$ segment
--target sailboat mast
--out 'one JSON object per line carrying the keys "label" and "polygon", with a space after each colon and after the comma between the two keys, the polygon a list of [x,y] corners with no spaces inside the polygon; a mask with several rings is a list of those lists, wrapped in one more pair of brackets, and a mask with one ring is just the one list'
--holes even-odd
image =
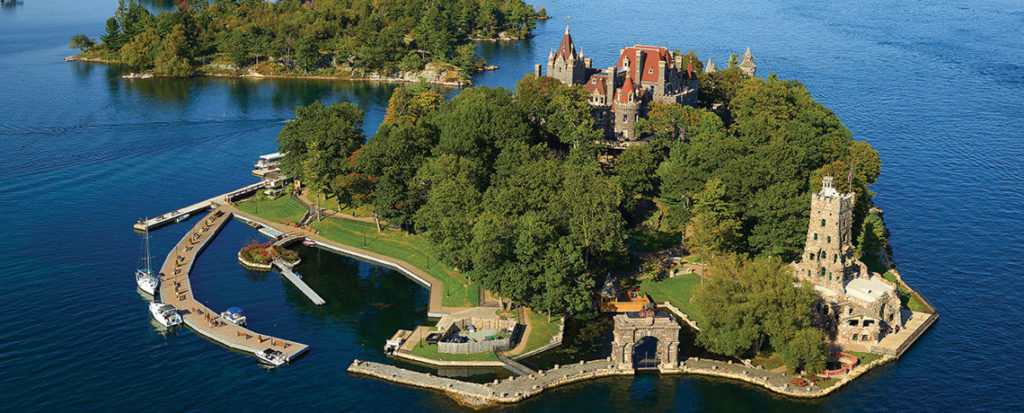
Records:
{"label": "sailboat mast", "polygon": [[149,240],[148,227],[145,231],[145,245],[146,253],[147,273],[152,277],[151,260],[150,253]]}

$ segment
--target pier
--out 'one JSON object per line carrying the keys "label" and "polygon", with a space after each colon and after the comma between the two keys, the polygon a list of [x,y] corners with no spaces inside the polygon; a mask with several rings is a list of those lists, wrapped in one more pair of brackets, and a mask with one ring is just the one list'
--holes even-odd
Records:
{"label": "pier", "polygon": [[161,215],[157,217],[143,220],[142,218],[134,224],[134,230],[143,232],[158,228],[167,224],[176,222],[180,217],[187,217],[200,212],[213,208],[220,203],[228,203],[238,198],[249,194],[263,188],[268,184],[267,181],[261,181],[231,192],[213,197],[203,201]]}
{"label": "pier", "polygon": [[293,272],[290,266],[280,259],[275,259],[273,263],[279,270],[281,274],[312,301],[315,305],[320,306],[325,305],[326,301],[322,298],[300,278],[297,274]]}
{"label": "pier", "polygon": [[181,314],[186,325],[199,334],[230,348],[251,354],[270,348],[281,351],[287,361],[291,361],[308,351],[307,345],[258,333],[223,320],[216,311],[211,310],[194,297],[189,277],[196,258],[219,232],[232,215],[222,207],[216,207],[208,216],[196,223],[168,255],[160,270],[160,296],[163,302],[175,306]]}

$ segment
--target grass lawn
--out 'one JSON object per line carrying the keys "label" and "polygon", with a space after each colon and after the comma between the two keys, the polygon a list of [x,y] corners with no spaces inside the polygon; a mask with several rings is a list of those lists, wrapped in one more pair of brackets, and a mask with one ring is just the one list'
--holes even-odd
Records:
{"label": "grass lawn", "polygon": [[255,215],[273,222],[278,223],[282,221],[297,222],[301,219],[306,212],[306,208],[288,196],[281,196],[274,200],[257,201],[251,200],[237,204],[236,207],[241,211]]}
{"label": "grass lawn", "polygon": [[402,232],[388,231],[377,233],[376,226],[372,223],[333,218],[328,218],[310,225],[318,230],[322,236],[340,243],[404,261],[441,281],[443,285],[443,298],[442,302],[443,306],[460,307],[475,306],[479,305],[479,288],[464,275],[447,267],[430,254],[428,241],[420,236]]}
{"label": "grass lawn", "polygon": [[858,357],[860,361],[860,365],[866,365],[882,357],[881,355],[871,353],[853,352],[849,353]]}
{"label": "grass lawn", "polygon": [[[324,199],[320,203],[321,208],[333,210],[345,215],[359,217],[372,217],[373,211],[371,205],[361,205],[355,208],[348,207],[344,205],[339,205],[338,199],[334,195],[329,195]],[[310,188],[308,198],[312,204],[316,205],[316,200],[319,195],[316,191]]]}
{"label": "grass lawn", "polygon": [[561,319],[556,316],[552,316],[551,321],[548,321],[548,315],[534,311],[530,311],[528,317],[531,330],[530,335],[527,339],[525,347],[519,354],[524,354],[542,347],[549,344],[551,340],[558,332]]}
{"label": "grass lawn", "polygon": [[[914,291],[908,291],[901,286],[898,289],[900,300],[903,307],[916,312],[931,313],[934,311],[926,305]],[[900,285],[895,275],[890,272],[886,272],[883,276],[885,279],[898,285]]]}
{"label": "grass lawn", "polygon": [[433,345],[420,342],[415,345],[410,353],[414,355],[434,360],[443,361],[497,361],[496,357],[492,351],[466,354],[455,354],[439,353],[437,345]]}
{"label": "grass lawn", "polygon": [[751,363],[756,366],[760,366],[767,370],[772,370],[779,367],[784,365],[782,360],[780,356],[776,353],[772,353],[769,357],[765,358],[759,355],[752,360]]}
{"label": "grass lawn", "polygon": [[696,286],[700,284],[700,277],[695,274],[681,274],[673,278],[666,278],[658,281],[646,280],[641,283],[641,290],[650,296],[657,303],[662,303],[667,301],[684,312],[699,325],[703,322],[703,315],[691,301]]}

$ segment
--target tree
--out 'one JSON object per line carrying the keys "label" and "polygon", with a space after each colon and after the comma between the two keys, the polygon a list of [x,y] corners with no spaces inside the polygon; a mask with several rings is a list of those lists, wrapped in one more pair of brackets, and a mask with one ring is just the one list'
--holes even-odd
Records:
{"label": "tree", "polygon": [[549,129],[561,142],[577,149],[584,142],[592,142],[601,138],[601,132],[594,128],[594,119],[588,96],[580,85],[556,87],[552,92],[550,102],[546,111],[546,125]]}
{"label": "tree", "polygon": [[317,70],[322,64],[324,59],[319,50],[318,46],[318,42],[316,38],[312,36],[303,36],[295,45],[296,62],[301,69],[306,73]]}
{"label": "tree", "polygon": [[[795,287],[791,269],[777,257],[768,257],[749,259],[734,255],[717,258],[708,269],[703,283],[696,288],[693,298],[694,304],[706,315],[696,341],[711,352],[736,357],[740,357],[759,351],[768,340],[778,348],[800,335],[802,342],[784,350],[787,356],[796,355],[803,361],[813,360],[812,341],[809,333],[802,331],[810,328],[810,313],[813,303],[820,298],[808,282]],[[824,357],[824,345],[819,348]]]}
{"label": "tree", "polygon": [[185,30],[183,24],[176,24],[172,29],[170,33],[164,37],[160,44],[160,48],[155,60],[155,70],[158,73],[179,77],[185,77],[193,75],[193,70],[189,60],[182,55],[186,46],[185,39]]}
{"label": "tree", "polygon": [[119,50],[125,42],[118,22],[116,18],[112,17],[106,20],[105,33],[99,37],[101,41],[107,49],[114,51]]}
{"label": "tree", "polygon": [[684,240],[687,247],[691,252],[696,252],[702,261],[706,262],[715,255],[728,252],[735,251],[740,240],[741,223],[736,216],[736,207],[728,200],[725,187],[720,179],[714,178],[706,183],[704,190],[695,195],[694,206],[695,218],[693,224],[692,235]]}
{"label": "tree", "polygon": [[279,151],[286,154],[281,163],[281,170],[287,174],[301,179],[308,185],[319,190],[322,195],[331,191],[331,183],[338,176],[352,171],[348,158],[366,141],[362,129],[364,114],[359,108],[350,103],[336,103],[326,107],[317,101],[309,105],[296,107],[296,118],[287,123],[278,135]]}
{"label": "tree", "polygon": [[595,257],[609,259],[622,254],[626,251],[623,233],[624,222],[618,210],[622,194],[621,188],[614,179],[600,175],[600,169],[595,162],[588,165],[563,164],[563,181],[559,196],[555,203],[555,212],[561,222],[569,228],[568,234],[573,244],[581,249],[584,265],[589,267],[591,258]]}
{"label": "tree", "polygon": [[150,28],[136,36],[132,37],[128,43],[121,48],[120,54],[123,61],[130,66],[136,69],[144,70],[152,68],[154,64],[154,59],[157,52],[157,47],[160,43],[160,39],[155,29]]}
{"label": "tree", "polygon": [[868,214],[863,223],[862,229],[857,240],[859,246],[865,253],[877,253],[888,245],[885,225],[881,217],[876,214]]}
{"label": "tree", "polygon": [[477,178],[476,174],[479,169],[473,159],[458,156],[451,154],[444,154],[427,162],[417,174],[415,181],[425,189],[427,194],[426,201],[414,216],[417,228],[427,232],[423,235],[430,241],[439,259],[447,264],[463,270],[471,269],[470,251],[469,247],[473,227],[480,209],[481,194],[477,188]]}
{"label": "tree", "polygon": [[620,179],[624,191],[628,199],[635,195],[646,196],[652,196],[657,193],[658,181],[657,169],[661,161],[661,153],[657,151],[650,145],[636,145],[627,148],[615,161],[615,170]]}
{"label": "tree", "polygon": [[783,362],[792,372],[801,368],[811,374],[817,373],[825,368],[826,360],[826,351],[824,334],[816,328],[802,328],[794,334],[792,338],[785,340],[780,339],[774,340],[772,344],[777,350]]}
{"label": "tree", "polygon": [[69,48],[76,48],[83,52],[87,51],[95,45],[95,42],[87,36],[83,34],[79,34],[71,37]]}
{"label": "tree", "polygon": [[425,83],[421,82],[408,89],[399,87],[395,89],[388,103],[383,123],[403,121],[413,126],[424,115],[437,109],[444,100],[442,95],[434,91]]}
{"label": "tree", "polygon": [[375,176],[378,182],[373,187],[373,200],[374,210],[380,219],[399,225],[408,224],[413,221],[413,215],[426,198],[410,189],[410,184],[438,140],[436,131],[424,125],[411,125],[405,122],[386,121],[378,129],[376,135],[363,146],[355,160],[357,170],[365,174]]}
{"label": "tree", "polygon": [[250,34],[239,29],[231,32],[218,47],[221,51],[226,53],[228,57],[234,64],[236,70],[240,70],[251,65],[255,59],[252,46],[252,38]]}

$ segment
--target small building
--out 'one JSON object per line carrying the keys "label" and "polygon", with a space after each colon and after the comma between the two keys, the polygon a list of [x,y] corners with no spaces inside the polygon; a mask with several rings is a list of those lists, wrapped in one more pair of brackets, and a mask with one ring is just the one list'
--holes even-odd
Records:
{"label": "small building", "polygon": [[609,275],[599,295],[599,311],[604,312],[622,313],[625,312],[638,312],[647,309],[653,308],[654,304],[646,294],[642,293],[639,289],[629,290],[623,294],[614,279]]}

